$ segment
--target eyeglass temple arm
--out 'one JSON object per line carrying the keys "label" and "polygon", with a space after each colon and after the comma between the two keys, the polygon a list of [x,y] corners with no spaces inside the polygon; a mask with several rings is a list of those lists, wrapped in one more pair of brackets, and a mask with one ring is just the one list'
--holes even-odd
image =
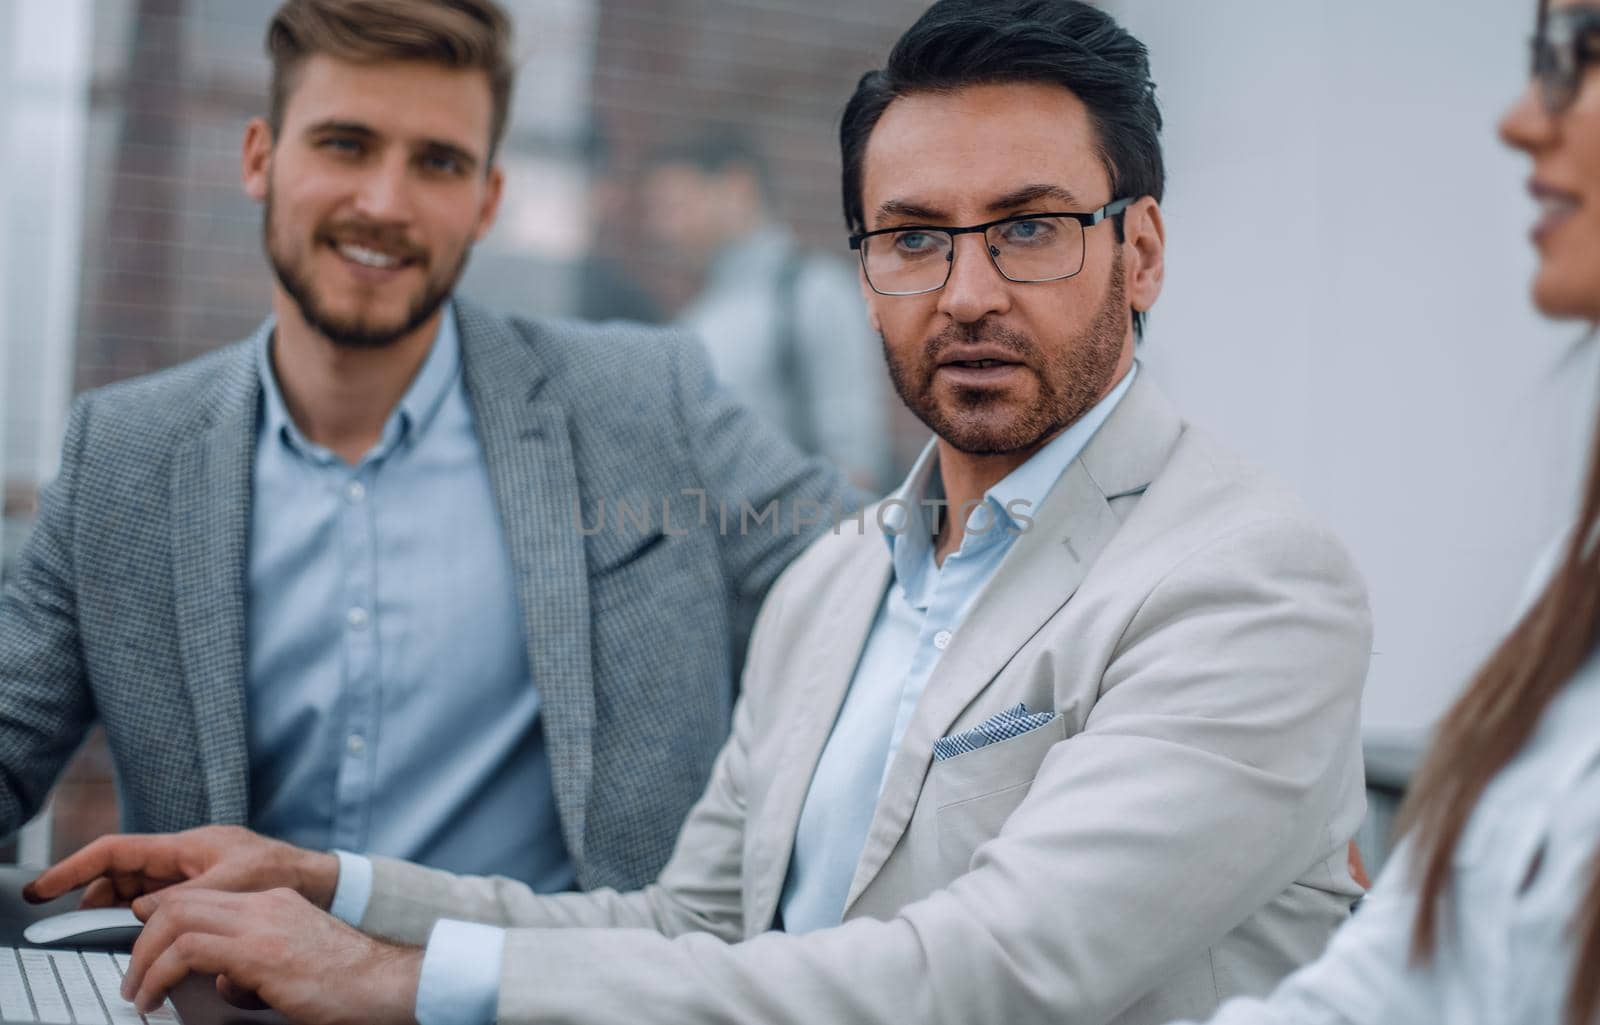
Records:
{"label": "eyeglass temple arm", "polygon": [[1136,200],[1132,196],[1113,201],[1092,214],[1091,226],[1109,218],[1117,216],[1125,212]]}

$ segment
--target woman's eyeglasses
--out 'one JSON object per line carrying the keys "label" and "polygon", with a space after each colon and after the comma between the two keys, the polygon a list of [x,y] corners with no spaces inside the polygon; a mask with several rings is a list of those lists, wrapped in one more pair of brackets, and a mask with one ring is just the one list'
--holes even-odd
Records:
{"label": "woman's eyeglasses", "polygon": [[1540,24],[1532,43],[1532,78],[1537,83],[1546,109],[1553,114],[1564,112],[1575,100],[1587,69],[1600,58],[1600,7],[1572,6],[1552,10],[1541,4]]}

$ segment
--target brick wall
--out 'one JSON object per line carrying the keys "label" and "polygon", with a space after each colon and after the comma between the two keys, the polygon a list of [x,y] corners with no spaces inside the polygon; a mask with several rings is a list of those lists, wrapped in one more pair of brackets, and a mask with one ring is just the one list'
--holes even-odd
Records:
{"label": "brick wall", "polygon": [[113,31],[96,39],[97,78],[93,92],[85,248],[76,362],[76,382],[83,389],[175,364],[249,332],[265,308],[269,285],[259,247],[258,213],[238,188],[240,127],[263,108],[267,66],[261,53],[262,7],[244,0],[101,0],[100,7],[122,7],[125,17],[96,20]]}

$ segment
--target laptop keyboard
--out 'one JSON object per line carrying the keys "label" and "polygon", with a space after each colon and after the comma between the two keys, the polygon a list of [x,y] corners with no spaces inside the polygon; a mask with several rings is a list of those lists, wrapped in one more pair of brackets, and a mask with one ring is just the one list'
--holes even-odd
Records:
{"label": "laptop keyboard", "polygon": [[179,1020],[169,1000],[149,1015],[141,1016],[131,1004],[120,997],[121,981],[130,961],[129,954],[90,951],[0,947],[0,1021],[7,1023],[48,1023],[52,1025],[178,1025]]}

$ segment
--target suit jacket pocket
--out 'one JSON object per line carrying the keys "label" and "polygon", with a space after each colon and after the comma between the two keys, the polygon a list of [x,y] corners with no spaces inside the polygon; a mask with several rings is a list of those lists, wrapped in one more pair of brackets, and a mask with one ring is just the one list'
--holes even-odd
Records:
{"label": "suit jacket pocket", "polygon": [[975,849],[996,836],[1003,825],[1026,796],[1039,767],[1050,749],[1067,736],[1066,718],[1059,715],[1046,724],[1024,734],[934,763],[930,771],[930,782],[936,802],[937,830],[941,861],[952,878],[968,870]]}
{"label": "suit jacket pocket", "polygon": [[632,546],[619,555],[614,550],[606,554],[615,561],[591,566],[589,577],[590,608],[595,612],[610,610],[622,605],[659,599],[663,581],[675,582],[673,569],[682,559],[682,547],[663,534],[653,533],[633,541]]}

